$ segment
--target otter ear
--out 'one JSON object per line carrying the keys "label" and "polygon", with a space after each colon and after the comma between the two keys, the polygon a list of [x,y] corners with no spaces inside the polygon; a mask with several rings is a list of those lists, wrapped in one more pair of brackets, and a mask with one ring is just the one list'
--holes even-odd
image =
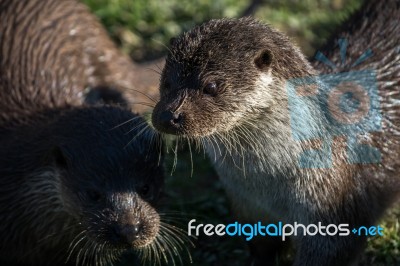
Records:
{"label": "otter ear", "polygon": [[254,62],[257,68],[261,70],[265,70],[266,69],[271,65],[273,58],[273,57],[272,53],[268,50],[264,50],[255,57]]}

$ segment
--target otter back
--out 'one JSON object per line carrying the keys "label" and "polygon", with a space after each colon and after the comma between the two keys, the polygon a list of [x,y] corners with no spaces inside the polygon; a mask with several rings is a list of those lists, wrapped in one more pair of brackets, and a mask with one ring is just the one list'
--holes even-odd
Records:
{"label": "otter back", "polygon": [[[14,105],[57,106],[64,103],[73,104],[80,104],[84,102],[86,93],[97,86],[110,88],[121,95],[114,98],[104,100],[126,104],[126,101],[144,102],[148,100],[142,93],[149,93],[148,86],[141,87],[141,78],[138,74],[141,68],[132,63],[129,57],[121,53],[110,39],[102,26],[83,4],[74,0],[59,1],[55,0],[34,0],[18,1],[0,0],[0,85],[5,92],[0,101],[2,108],[5,103],[10,103]],[[134,105],[135,111],[142,111],[144,106]],[[5,119],[6,112],[1,111],[0,119]]]}

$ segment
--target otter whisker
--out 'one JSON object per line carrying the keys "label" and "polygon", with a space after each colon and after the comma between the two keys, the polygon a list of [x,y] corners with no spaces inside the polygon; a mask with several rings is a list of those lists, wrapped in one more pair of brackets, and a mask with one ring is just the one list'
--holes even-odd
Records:
{"label": "otter whisker", "polygon": [[76,257],[76,266],[80,265],[80,262],[82,258],[83,254],[82,252],[85,251],[87,251],[87,247],[89,243],[89,240],[88,242],[86,235],[85,238],[86,241],[80,249]]}
{"label": "otter whisker", "polygon": [[191,175],[189,176],[193,177],[193,167],[194,169],[193,160],[191,145],[190,140],[188,137],[186,137],[189,149],[190,158],[191,166]]}
{"label": "otter whisker", "polygon": [[[228,152],[231,157],[233,157],[233,152],[235,141],[235,139],[232,139],[232,141],[229,141],[228,137],[231,138],[233,137],[231,136],[226,136],[222,133],[217,132],[213,137],[221,142]],[[236,149],[235,150],[236,152]]]}
{"label": "otter whisker", "polygon": [[168,260],[163,249],[162,248],[159,242],[159,239],[157,238],[152,247],[152,251],[154,256],[155,257],[158,264],[159,265],[161,265],[161,254],[163,257],[165,262],[168,263]]}
{"label": "otter whisker", "polygon": [[153,250],[152,251],[154,243],[149,244],[151,245],[145,247],[140,250],[142,262],[142,264],[146,264],[148,260],[153,261],[154,261],[152,254]]}
{"label": "otter whisker", "polygon": [[111,262],[115,260],[114,252],[107,251],[107,250],[108,245],[106,241],[103,245],[103,250],[106,250],[106,255],[104,261],[105,259],[105,264],[111,263]]}
{"label": "otter whisker", "polygon": [[184,238],[178,241],[181,242],[182,242],[182,245],[186,241],[190,242],[191,241],[189,237],[186,235],[186,231],[185,231],[179,227],[176,226],[171,224],[165,223],[167,222],[160,221],[160,226],[167,231],[165,232],[175,236],[176,233],[179,237],[183,237]]}
{"label": "otter whisker", "polygon": [[239,151],[240,157],[238,159],[240,164],[240,160],[241,161],[242,167],[237,166],[239,170],[242,170],[244,178],[246,178],[246,174],[245,163],[246,162],[245,158],[245,154],[246,150],[244,146],[242,144],[240,140],[240,136],[238,132],[234,131],[233,135],[237,138],[237,140],[236,142],[239,146]]}
{"label": "otter whisker", "polygon": [[[65,262],[66,263],[70,260],[71,256],[75,249],[86,237],[85,235],[86,231],[86,230],[84,230],[76,236],[71,242],[68,249],[69,251],[69,253]],[[76,240],[83,234],[83,235],[77,242]],[[76,242],[75,243],[75,244],[72,243]],[[72,246],[72,250],[71,248]]]}
{"label": "otter whisker", "polygon": [[150,67],[147,67],[144,69],[149,70],[150,70],[154,72],[160,76],[161,76],[162,72],[161,74],[161,70],[156,70]]}
{"label": "otter whisker", "polygon": [[87,244],[87,248],[85,245],[85,253],[84,251],[83,256],[82,265],[85,265],[85,263],[88,264],[87,257],[92,249],[93,243],[92,241],[88,241],[86,242]]}
{"label": "otter whisker", "polygon": [[149,261],[153,261],[154,263],[154,265],[160,265],[160,261],[157,253],[157,249],[155,246],[157,239],[157,237],[153,242],[146,246],[140,249],[139,252],[142,262],[143,265],[147,265],[148,260]]}
{"label": "otter whisker", "polygon": [[160,234],[159,240],[160,248],[162,251],[163,256],[166,263],[170,262],[169,261],[168,259],[169,257],[174,266],[175,264],[175,262],[173,254],[171,252],[170,244],[168,243],[163,234]]}
{"label": "otter whisker", "polygon": [[158,155],[158,164],[159,166],[161,161],[163,149],[163,140],[162,142],[163,135],[160,136],[160,134],[158,138],[157,137],[157,141],[156,146],[157,144],[159,152]]}
{"label": "otter whisker", "polygon": [[125,149],[142,134],[147,130],[148,130],[149,126],[147,125],[142,129],[127,143],[124,148]]}
{"label": "otter whisker", "polygon": [[221,149],[215,136],[213,135],[211,135],[212,140],[214,141],[218,149],[220,157],[222,154]]}
{"label": "otter whisker", "polygon": [[155,64],[155,65],[160,72],[162,72],[162,70],[158,63]]}
{"label": "otter whisker", "polygon": [[93,249],[94,251],[93,250],[94,263],[95,265],[99,265],[101,266],[101,264],[99,260],[98,254],[100,254],[100,244],[96,243],[95,244]]}
{"label": "otter whisker", "polygon": [[253,134],[245,127],[243,125],[239,125],[237,128],[237,131],[240,137],[241,134],[243,136],[241,137],[249,142],[247,144],[251,146],[249,147],[254,149],[254,148],[258,147],[257,143],[255,142]]}
{"label": "otter whisker", "polygon": [[176,59],[173,53],[172,54],[172,50],[166,45],[160,41],[153,38],[152,39],[152,40],[160,44],[170,52],[170,54],[174,59],[175,61]]}
{"label": "otter whisker", "polygon": [[165,243],[169,246],[173,248],[174,253],[178,256],[181,263],[182,263],[182,261],[180,255],[178,251],[178,247],[181,250],[186,250],[187,253],[191,261],[191,256],[188,247],[184,244],[186,243],[190,244],[190,246],[194,247],[194,245],[190,238],[186,235],[185,231],[175,226],[161,221],[160,224],[162,235]]}
{"label": "otter whisker", "polygon": [[173,173],[176,169],[178,157],[178,150],[179,138],[180,137],[176,138],[175,144],[175,148],[173,149],[174,157],[173,164],[170,175],[172,176]]}
{"label": "otter whisker", "polygon": [[172,246],[176,246],[180,247],[182,246],[180,245],[185,243],[182,239],[177,236],[178,232],[176,232],[172,230],[164,225],[161,225],[161,228],[162,226],[164,232],[162,233],[165,234],[167,236],[169,236],[167,240],[168,240],[170,244],[171,243],[175,244]]}
{"label": "otter whisker", "polygon": [[130,102],[128,103],[133,105],[136,104],[146,106],[154,109],[155,107],[155,105],[151,103],[145,102]]}
{"label": "otter whisker", "polygon": [[132,122],[138,119],[143,119],[139,116],[135,117],[134,117],[130,119],[115,126],[110,129],[111,130],[117,129],[118,128],[130,122]]}
{"label": "otter whisker", "polygon": [[[143,126],[143,125],[147,125],[143,128],[146,129],[147,129],[149,125],[144,121],[136,125],[128,131],[123,134],[127,135],[137,129]],[[136,134],[138,134],[142,132],[141,130],[139,133]]]}
{"label": "otter whisker", "polygon": [[205,136],[207,137],[204,137],[206,142],[210,145],[208,146],[211,146],[214,152],[214,161],[218,160],[217,159],[217,155],[216,150],[214,146],[214,142],[213,144],[211,137],[209,136]]}
{"label": "otter whisker", "polygon": [[90,261],[96,265],[97,259],[97,250],[98,242],[92,242],[91,249],[90,247],[90,252],[88,254],[88,263],[89,265],[89,261]]}
{"label": "otter whisker", "polygon": [[228,143],[232,143],[232,145],[234,144],[235,146],[231,146],[235,149],[234,151],[236,155],[240,155],[239,159],[238,156],[233,156],[230,153],[232,161],[235,167],[241,171],[245,174],[244,166],[240,167],[237,163],[235,159],[236,157],[239,161],[240,164],[240,160],[244,161],[244,153],[245,149],[242,144],[241,144],[238,136],[236,132],[232,132],[232,134],[227,136],[229,139],[230,137],[230,141],[226,139],[226,136],[221,135],[217,135],[222,139],[220,140],[225,141]]}
{"label": "otter whisker", "polygon": [[[131,88],[128,89],[139,93],[143,95],[153,102],[155,103],[159,102],[156,100],[148,94],[144,92]],[[152,70],[151,67],[150,69]]]}
{"label": "otter whisker", "polygon": [[201,137],[200,142],[202,146],[201,148],[203,149],[203,156],[205,159],[206,153],[206,142],[207,142],[203,137],[202,139]]}

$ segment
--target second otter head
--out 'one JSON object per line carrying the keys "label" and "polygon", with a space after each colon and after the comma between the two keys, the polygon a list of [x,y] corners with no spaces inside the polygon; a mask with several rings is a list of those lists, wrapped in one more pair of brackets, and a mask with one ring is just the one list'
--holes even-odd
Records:
{"label": "second otter head", "polygon": [[252,121],[265,112],[274,112],[275,107],[283,104],[285,85],[287,79],[311,75],[312,70],[298,49],[291,45],[287,37],[277,31],[250,18],[212,20],[184,34],[171,42],[171,48],[161,78],[160,90],[161,98],[154,110],[152,120],[155,127],[162,132],[193,137],[202,137],[218,132],[226,132],[248,121]]}
{"label": "second otter head", "polygon": [[[53,124],[56,148],[52,152],[51,157],[59,175],[61,185],[60,190],[60,196],[66,212],[78,222],[83,232],[81,236],[87,238],[84,242],[102,244],[104,249],[116,254],[125,250],[140,250],[154,241],[160,233],[160,217],[154,205],[159,198],[163,185],[163,171],[156,133],[148,128],[144,120],[128,111],[113,107],[101,107],[97,108],[85,108],[70,112]],[[69,249],[73,257],[82,247],[77,242],[79,237],[70,242],[72,246],[77,244],[76,250]],[[69,125],[72,129],[67,129],[64,125]]]}

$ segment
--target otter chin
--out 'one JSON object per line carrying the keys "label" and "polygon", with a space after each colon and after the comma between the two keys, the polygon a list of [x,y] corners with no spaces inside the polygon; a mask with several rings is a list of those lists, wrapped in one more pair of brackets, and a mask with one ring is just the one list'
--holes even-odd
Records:
{"label": "otter chin", "polygon": [[[184,136],[201,143],[211,158],[232,205],[236,217],[243,223],[273,223],[279,221],[291,224],[348,224],[350,228],[374,225],[388,207],[398,199],[400,192],[398,173],[400,169],[399,152],[400,148],[399,107],[399,89],[400,59],[394,37],[389,41],[383,40],[384,36],[400,36],[400,28],[397,23],[386,19],[386,13],[396,19],[400,14],[399,1],[368,1],[361,9],[349,23],[342,28],[350,31],[341,33],[349,39],[347,62],[336,71],[347,72],[352,66],[354,71],[374,68],[377,73],[377,88],[381,101],[382,120],[376,118],[373,123],[380,123],[381,129],[377,132],[369,132],[362,123],[354,132],[344,133],[332,123],[332,117],[349,122],[334,111],[328,112],[322,96],[308,97],[297,97],[295,101],[289,102],[288,92],[293,80],[298,80],[298,88],[307,87],[311,79],[323,96],[329,86],[318,75],[319,69],[328,74],[334,72],[314,62],[315,69],[284,34],[251,18],[213,20],[196,27],[171,41],[170,50],[161,76],[160,99],[153,112],[152,121],[155,128],[162,133]],[[356,262],[366,241],[366,237],[316,235],[312,236],[298,235],[292,237],[296,250],[294,265],[351,265]],[[276,265],[288,242],[273,237],[259,236],[249,241],[256,265]],[[362,161],[371,154],[359,155],[357,149],[365,144],[380,152],[381,160],[372,162]],[[360,44],[369,44],[375,56],[354,67],[348,62],[355,62],[361,53]],[[334,62],[339,61],[343,50],[338,48],[331,51],[325,51]],[[300,163],[309,150],[323,150],[313,155],[306,167]],[[361,132],[363,137],[351,143],[345,139]],[[324,142],[327,136],[335,136],[328,142]],[[293,116],[298,123],[292,123]]]}

